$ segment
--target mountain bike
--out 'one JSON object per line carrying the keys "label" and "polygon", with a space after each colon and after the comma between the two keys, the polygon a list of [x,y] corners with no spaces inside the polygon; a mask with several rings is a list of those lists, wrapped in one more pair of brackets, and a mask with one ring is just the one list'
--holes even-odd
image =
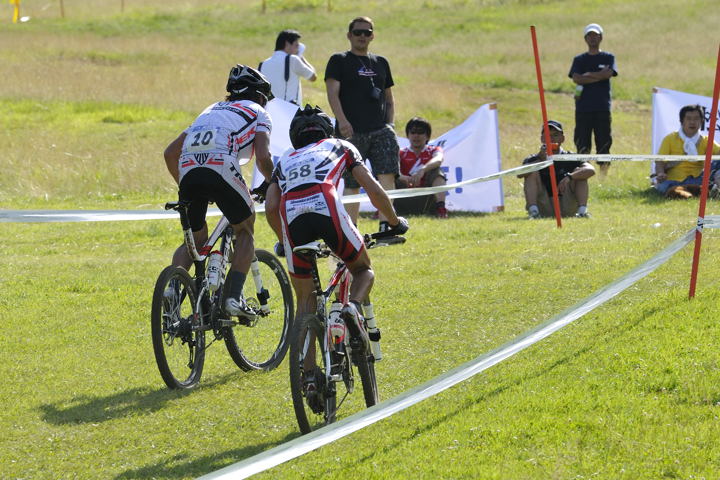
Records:
{"label": "mountain bike", "polygon": [[[379,397],[375,372],[375,352],[379,353],[379,346],[372,344],[380,339],[378,330],[375,337],[369,335],[370,344],[359,338],[353,338],[340,316],[341,307],[348,303],[351,275],[345,263],[339,260],[326,288],[322,287],[316,259],[329,257],[334,254],[326,245],[319,242],[294,247],[293,251],[311,264],[311,274],[317,298],[317,312],[303,316],[293,327],[290,349],[290,383],[294,409],[300,429],[303,434],[335,421],[340,408],[355,389],[355,369],[362,385],[365,406],[370,407],[379,402]],[[364,235],[366,248],[393,244],[404,243],[405,237],[394,235],[393,230]],[[363,316],[363,328],[368,331],[367,319]]]}
{"label": "mountain bike", "polygon": [[[152,300],[151,327],[154,353],[162,378],[170,389],[189,389],[197,385],[202,374],[206,349],[216,340],[223,340],[231,357],[238,367],[245,371],[274,369],[281,363],[288,349],[288,336],[294,317],[294,298],[288,276],[281,262],[268,251],[257,249],[243,292],[244,298],[255,314],[254,320],[229,317],[223,309],[226,293],[225,278],[233,256],[234,232],[226,218],[222,217],[204,245],[197,251],[188,218],[189,201],[166,203],[165,209],[178,211],[184,234],[184,242],[193,261],[194,276],[181,266],[168,266],[160,274],[156,282]],[[205,337],[208,332],[213,335],[209,343]]]}

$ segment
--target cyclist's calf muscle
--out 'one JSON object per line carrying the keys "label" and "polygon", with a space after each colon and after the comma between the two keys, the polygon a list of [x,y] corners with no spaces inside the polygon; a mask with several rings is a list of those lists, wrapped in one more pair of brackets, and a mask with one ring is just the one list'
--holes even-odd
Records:
{"label": "cyclist's calf muscle", "polygon": [[374,273],[371,267],[367,250],[363,249],[358,257],[355,261],[348,264],[348,268],[352,274],[353,280],[350,287],[350,300],[362,304],[368,297],[374,282]]}
{"label": "cyclist's calf muscle", "polygon": [[[172,259],[172,265],[180,266],[188,270],[192,264],[192,260],[185,244],[183,242],[176,250]],[[201,229],[193,233],[195,244],[198,248],[206,242],[208,237],[208,228],[206,222]]]}

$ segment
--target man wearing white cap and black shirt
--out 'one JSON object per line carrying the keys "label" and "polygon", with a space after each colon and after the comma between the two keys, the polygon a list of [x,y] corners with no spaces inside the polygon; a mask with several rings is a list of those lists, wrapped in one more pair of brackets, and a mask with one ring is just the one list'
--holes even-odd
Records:
{"label": "man wearing white cap and black shirt", "polygon": [[[611,126],[611,91],[610,78],[618,75],[614,55],[600,50],[600,44],[603,38],[603,29],[599,24],[591,23],[584,28],[584,39],[588,46],[588,51],[575,57],[568,75],[577,86],[575,94],[576,105],[574,141],[579,154],[591,154],[591,137],[594,132],[597,154],[608,154],[612,145]],[[603,171],[608,169],[610,162],[597,162]]]}
{"label": "man wearing white cap and black shirt", "polygon": [[[587,162],[575,161],[555,161],[554,163],[560,207],[562,216],[574,216],[580,218],[590,218],[587,208],[589,193],[588,179],[596,173],[593,166]],[[549,166],[541,170],[519,175],[518,178],[524,178],[524,191],[528,218],[554,217],[554,209],[552,199],[552,187]],[[572,153],[561,148],[564,138],[562,123],[552,120],[548,120],[552,151],[554,155]],[[541,130],[541,147],[538,153],[528,157],[523,161],[523,165],[540,162],[547,160],[544,130]]]}

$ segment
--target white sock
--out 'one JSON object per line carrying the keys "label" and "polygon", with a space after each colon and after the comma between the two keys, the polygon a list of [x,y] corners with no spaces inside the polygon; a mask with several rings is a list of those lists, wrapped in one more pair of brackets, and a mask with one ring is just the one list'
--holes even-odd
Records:
{"label": "white sock", "polygon": [[577,211],[577,214],[583,215],[583,214],[587,213],[587,206],[583,205],[579,206],[579,207]]}
{"label": "white sock", "polygon": [[538,214],[539,212],[538,206],[536,205],[530,205],[528,208],[528,213],[532,215],[534,214]]}

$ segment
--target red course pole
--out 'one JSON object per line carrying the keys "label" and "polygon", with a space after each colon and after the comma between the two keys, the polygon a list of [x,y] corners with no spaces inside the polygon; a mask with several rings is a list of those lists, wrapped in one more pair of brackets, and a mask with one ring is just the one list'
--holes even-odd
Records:
{"label": "red course pole", "polygon": [[[535,61],[536,71],[544,129],[544,135],[547,154],[549,152],[548,158],[552,156],[553,152],[551,143],[551,139],[547,122],[547,115],[539,56],[535,30],[535,26],[530,26],[533,48]],[[558,228],[562,227],[561,213],[559,204],[559,200],[557,188],[554,164],[549,165],[554,209]]]}
{"label": "red course pole", "polygon": [[698,224],[695,234],[695,244],[691,274],[689,293],[689,299],[694,298],[698,272],[703,225],[708,191],[711,159],[713,151],[718,105],[718,97],[720,93],[720,46],[718,52],[718,57],[716,63],[716,72],[710,120],[709,132],[705,158],[698,216]]}

